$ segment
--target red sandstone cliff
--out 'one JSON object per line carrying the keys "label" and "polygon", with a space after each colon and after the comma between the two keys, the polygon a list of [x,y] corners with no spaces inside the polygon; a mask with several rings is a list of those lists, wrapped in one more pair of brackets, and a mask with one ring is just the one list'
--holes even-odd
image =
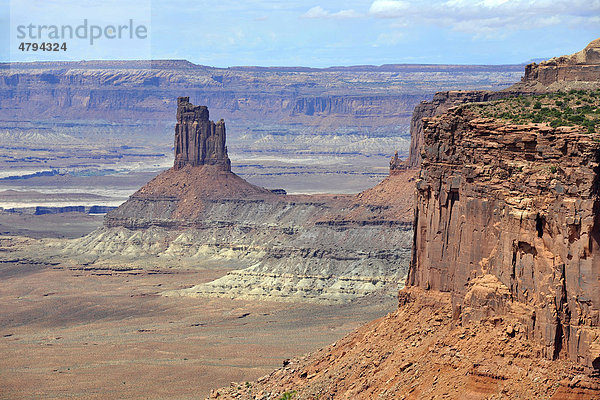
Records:
{"label": "red sandstone cliff", "polygon": [[544,87],[560,88],[561,84],[572,82],[577,82],[580,88],[585,88],[585,82],[598,82],[600,79],[600,38],[591,42],[582,50],[571,55],[556,57],[538,64],[534,63],[527,65],[525,70],[525,74],[522,81],[525,85],[520,85],[523,87],[529,87],[534,90],[544,90]]}
{"label": "red sandstone cliff", "polygon": [[399,292],[399,311],[369,324],[327,348],[310,355],[284,363],[284,367],[248,385],[234,385],[211,392],[212,399],[273,399],[293,391],[295,399],[372,399],[377,397],[415,399],[449,398],[454,399],[522,398],[526,399],[583,400],[600,399],[599,361],[600,357],[600,283],[600,220],[598,183],[600,179],[600,143],[581,126],[551,128],[547,123],[518,125],[499,119],[479,117],[485,108],[465,105],[424,121],[423,163],[417,185],[413,257],[406,289]]}
{"label": "red sandstone cliff", "polygon": [[422,167],[417,192],[413,259],[407,284],[452,293],[454,313],[464,321],[517,313],[530,339],[544,344],[544,355],[552,359],[567,358],[600,370],[600,259],[597,254],[600,250],[599,175],[600,145],[582,127],[552,127],[543,124],[514,125],[490,119],[477,118],[466,108],[459,108],[425,122]]}
{"label": "red sandstone cliff", "polygon": [[407,166],[411,168],[418,168],[421,164],[421,149],[423,141],[423,118],[431,117],[442,114],[454,106],[462,104],[495,100],[514,95],[514,93],[510,92],[476,91],[449,91],[436,93],[431,101],[424,101],[415,107],[411,121],[410,129],[411,135],[411,143],[407,162]]}
{"label": "red sandstone cliff", "polygon": [[[433,117],[413,121],[422,128],[419,145],[413,147],[422,161],[417,187],[412,261],[406,288],[399,293],[399,310],[364,327],[332,345],[313,354],[286,362],[283,367],[253,383],[214,390],[211,399],[271,399],[290,393],[297,399],[371,399],[376,397],[414,399],[448,398],[453,399],[521,398],[529,399],[584,400],[600,399],[600,183],[600,142],[597,129],[574,125],[553,127],[548,123],[517,124],[484,115],[469,105],[452,108],[452,104],[500,99],[535,88],[527,93],[577,87],[600,87],[600,76],[587,74],[589,65],[572,64],[573,59],[596,63],[597,40],[585,49],[585,59],[577,55],[557,63],[557,78],[551,86],[516,84],[513,92],[467,92],[438,94],[432,103],[424,103],[415,115]],[[396,156],[391,162],[391,171],[401,171],[405,166]],[[598,91],[579,94],[589,99],[597,97]],[[551,103],[559,107],[565,102],[551,97]],[[489,114],[504,112],[500,106]]]}

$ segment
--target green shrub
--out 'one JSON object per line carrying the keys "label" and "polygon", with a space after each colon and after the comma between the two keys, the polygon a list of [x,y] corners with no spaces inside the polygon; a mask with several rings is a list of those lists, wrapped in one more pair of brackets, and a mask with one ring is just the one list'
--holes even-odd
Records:
{"label": "green shrub", "polygon": [[278,399],[281,400],[292,400],[294,396],[296,393],[296,391],[287,391],[282,394],[282,396]]}

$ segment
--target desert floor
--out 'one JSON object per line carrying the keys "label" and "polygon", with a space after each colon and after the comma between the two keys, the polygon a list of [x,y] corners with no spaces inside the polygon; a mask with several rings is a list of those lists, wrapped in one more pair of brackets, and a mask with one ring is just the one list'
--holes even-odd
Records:
{"label": "desert floor", "polygon": [[296,304],[209,298],[167,297],[160,295],[161,291],[187,287],[222,276],[230,267],[210,264],[184,268],[171,268],[118,272],[66,267],[11,258],[11,248],[26,246],[34,250],[41,237],[74,237],[85,233],[101,223],[101,217],[64,215],[24,221],[13,215],[0,215],[0,281],[0,399],[34,398],[39,399],[77,398],[96,399],[153,398],[194,399],[207,397],[211,389],[229,385],[231,381],[242,382],[254,380],[281,365],[283,360],[312,351],[337,340],[367,321],[382,316],[396,307],[395,299],[383,296],[367,298],[345,305]]}

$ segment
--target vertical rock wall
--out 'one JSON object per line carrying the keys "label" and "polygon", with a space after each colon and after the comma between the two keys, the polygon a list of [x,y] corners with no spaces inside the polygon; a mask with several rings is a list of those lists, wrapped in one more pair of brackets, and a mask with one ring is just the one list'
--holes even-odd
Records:
{"label": "vertical rock wall", "polygon": [[600,145],[583,128],[571,127],[552,128],[541,124],[515,125],[492,119],[475,118],[465,106],[425,121],[422,168],[417,185],[413,255],[407,284],[452,293],[455,317],[467,321],[511,315],[520,321],[530,339],[543,343],[545,356],[553,359],[567,357],[594,369],[600,369],[600,218],[599,177]]}
{"label": "vertical rock wall", "polygon": [[175,155],[174,168],[179,169],[187,165],[195,166],[208,165],[214,165],[222,167],[225,171],[230,171],[230,161],[227,154],[225,122],[221,120],[215,124],[214,122],[209,120],[209,112],[207,106],[195,106],[189,102],[189,97],[179,97],[177,103],[177,123],[175,127]]}

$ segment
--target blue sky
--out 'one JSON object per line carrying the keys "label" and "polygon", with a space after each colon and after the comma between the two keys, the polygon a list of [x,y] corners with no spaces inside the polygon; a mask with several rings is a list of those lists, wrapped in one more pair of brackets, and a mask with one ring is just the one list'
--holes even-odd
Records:
{"label": "blue sky", "polygon": [[600,0],[443,0],[421,1],[387,0],[331,0],[327,1],[287,0],[202,1],[176,0],[93,1],[89,0],[0,0],[11,6],[10,56],[2,54],[3,60],[29,60],[44,59],[48,54],[26,54],[14,51],[17,44],[14,24],[21,10],[32,23],[72,23],[84,17],[106,23],[121,18],[133,18],[148,24],[150,33],[148,41],[132,43],[101,40],[93,48],[85,49],[84,43],[75,43],[68,54],[52,54],[63,59],[121,59],[125,58],[186,59],[195,63],[223,67],[240,65],[325,67],[335,65],[407,63],[462,64],[504,64],[525,62],[533,58],[546,58],[575,52],[600,35]]}

